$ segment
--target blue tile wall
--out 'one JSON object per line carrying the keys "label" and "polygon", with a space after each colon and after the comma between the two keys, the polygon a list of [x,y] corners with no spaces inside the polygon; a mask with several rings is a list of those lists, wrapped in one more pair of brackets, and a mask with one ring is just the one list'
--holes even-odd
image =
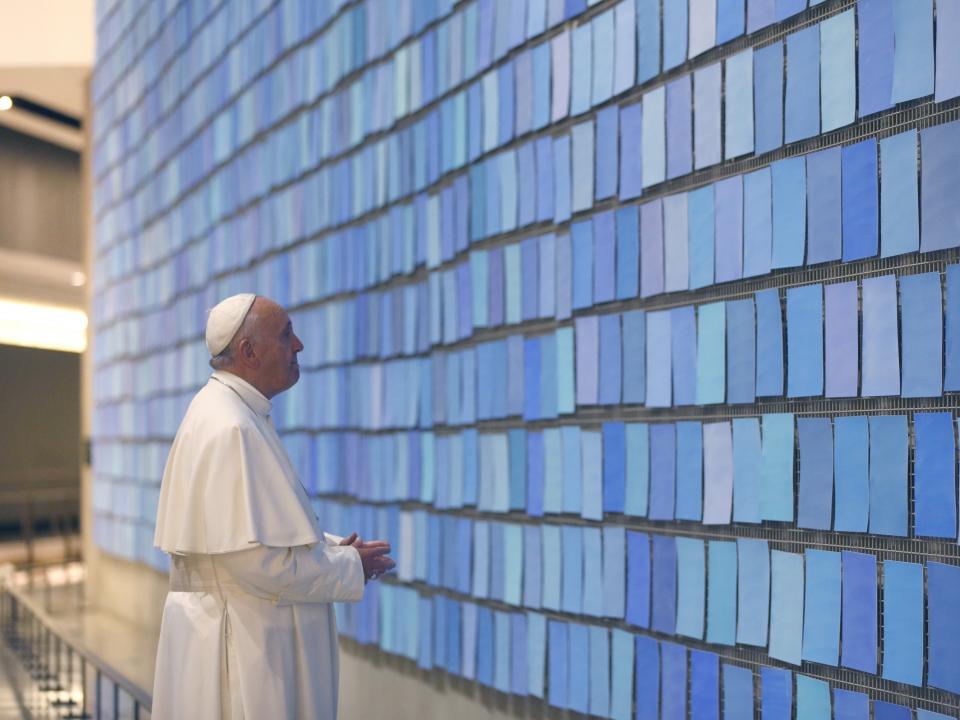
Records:
{"label": "blue tile wall", "polygon": [[412,663],[573,713],[616,718],[956,718],[960,709],[960,554],[957,543],[956,395],[960,387],[960,57],[955,49],[960,13],[955,0],[224,0],[154,2],[103,0],[97,3],[97,62],[92,84],[94,453],[94,539],[103,550],[165,571],[168,560],[151,546],[160,478],[179,419],[209,371],[203,337],[206,310],[227,294],[253,290],[287,306],[305,346],[300,385],[275,401],[275,420],[325,528],[392,540],[399,568],[356,604],[337,608],[341,634]]}

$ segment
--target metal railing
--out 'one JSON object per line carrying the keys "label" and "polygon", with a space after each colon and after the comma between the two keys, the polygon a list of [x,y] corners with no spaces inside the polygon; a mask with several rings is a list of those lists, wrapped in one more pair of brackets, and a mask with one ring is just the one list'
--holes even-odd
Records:
{"label": "metal railing", "polygon": [[56,618],[26,591],[0,575],[0,639],[19,660],[30,682],[21,690],[29,705],[44,716],[75,719],[102,720],[106,718],[140,720],[150,715],[152,697],[118,669],[59,627]]}
{"label": "metal railing", "polygon": [[80,481],[75,470],[68,468],[35,468],[15,483],[4,482],[0,487],[0,521],[4,526],[12,522],[19,526],[19,536],[25,545],[27,567],[35,566],[37,558],[34,544],[37,534],[37,524],[47,524],[50,535],[60,535],[63,539],[67,560],[80,559],[80,546],[72,546],[71,539],[77,530],[80,507]]}

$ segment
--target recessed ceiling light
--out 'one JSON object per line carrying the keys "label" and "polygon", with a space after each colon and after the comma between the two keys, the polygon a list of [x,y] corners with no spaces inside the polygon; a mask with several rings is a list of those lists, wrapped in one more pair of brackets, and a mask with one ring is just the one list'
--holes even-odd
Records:
{"label": "recessed ceiling light", "polygon": [[74,271],[71,276],[71,285],[75,287],[82,287],[86,282],[86,277],[84,273],[79,271]]}
{"label": "recessed ceiling light", "polygon": [[13,107],[13,101],[10,96],[4,95],[0,97],[0,111],[7,111]]}
{"label": "recessed ceiling light", "polygon": [[86,330],[88,321],[85,313],[78,309],[0,298],[0,344],[13,345],[72,352],[83,352],[86,347]]}

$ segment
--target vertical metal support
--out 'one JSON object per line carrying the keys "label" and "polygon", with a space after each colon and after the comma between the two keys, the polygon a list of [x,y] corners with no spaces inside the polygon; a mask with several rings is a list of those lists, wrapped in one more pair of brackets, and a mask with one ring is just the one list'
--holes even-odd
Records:
{"label": "vertical metal support", "polygon": [[46,684],[47,689],[51,687],[51,652],[53,643],[51,633],[48,627],[42,626],[43,637],[42,652],[42,668],[43,680]]}
{"label": "vertical metal support", "polygon": [[86,674],[86,661],[85,657],[81,656],[80,666],[81,684],[81,713],[82,717],[87,718],[88,716],[87,689],[86,683],[87,679]]}
{"label": "vertical metal support", "polygon": [[41,659],[43,679],[48,683],[50,679],[51,653],[52,640],[50,631],[45,625],[41,625],[42,638],[41,653]]}
{"label": "vertical metal support", "polygon": [[84,604],[84,590],[83,590],[85,579],[85,573],[84,575],[84,581],[74,582],[75,590],[75,599],[76,607],[81,608]]}
{"label": "vertical metal support", "polygon": [[31,615],[29,619],[30,627],[30,636],[25,649],[28,654],[31,675],[36,680],[37,664],[35,649],[40,645],[40,630],[39,625],[35,617]]}
{"label": "vertical metal support", "polygon": [[102,674],[101,670],[97,667],[95,683],[96,717],[97,720],[101,720],[102,716],[102,697],[101,686]]}
{"label": "vertical metal support", "polygon": [[[34,529],[33,518],[33,502],[32,495],[28,495],[27,500],[22,509],[21,521],[23,528],[24,540],[26,545],[27,555],[27,567],[32,568],[35,564],[33,541],[33,533]],[[28,577],[29,587],[33,589],[33,573],[28,571]]]}
{"label": "vertical metal support", "polygon": [[48,686],[48,674],[47,669],[49,646],[49,638],[47,630],[37,616],[33,616],[38,630],[38,642],[36,651],[37,665],[37,682],[35,686],[36,692],[37,702],[42,703],[44,698],[43,689]]}
{"label": "vertical metal support", "polygon": [[45,609],[48,614],[52,613],[52,587],[49,578],[49,570],[44,568],[43,573],[44,599]]}
{"label": "vertical metal support", "polygon": [[119,720],[119,687],[117,683],[111,680],[113,689],[113,720]]}
{"label": "vertical metal support", "polygon": [[61,539],[63,543],[63,555],[66,560],[71,560],[71,553],[70,540],[68,532],[68,522],[66,514],[67,513],[61,512],[57,515],[56,523],[60,533]]}
{"label": "vertical metal support", "polygon": [[75,664],[74,651],[72,645],[67,645],[67,681],[65,687],[67,694],[68,701],[74,706],[78,706],[78,703],[74,701],[75,680],[76,680]]}

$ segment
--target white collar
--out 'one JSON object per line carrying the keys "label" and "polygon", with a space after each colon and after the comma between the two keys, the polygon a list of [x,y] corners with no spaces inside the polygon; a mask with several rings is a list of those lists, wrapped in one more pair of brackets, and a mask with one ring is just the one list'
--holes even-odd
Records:
{"label": "white collar", "polygon": [[211,374],[211,379],[218,381],[232,390],[257,414],[264,417],[268,416],[272,408],[272,402],[251,384],[238,376],[227,371],[217,370]]}

